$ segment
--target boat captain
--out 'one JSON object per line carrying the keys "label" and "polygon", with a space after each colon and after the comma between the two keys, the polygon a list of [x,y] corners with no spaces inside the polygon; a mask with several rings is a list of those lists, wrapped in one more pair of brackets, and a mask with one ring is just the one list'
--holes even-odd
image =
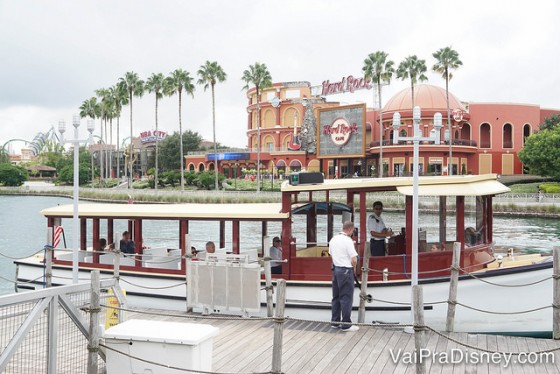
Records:
{"label": "boat captain", "polygon": [[383,205],[381,201],[375,201],[373,204],[373,214],[368,215],[367,228],[371,235],[370,246],[371,256],[383,256],[386,254],[385,245],[385,239],[392,236],[394,234],[390,228],[386,228],[385,224],[381,216],[383,209]]}

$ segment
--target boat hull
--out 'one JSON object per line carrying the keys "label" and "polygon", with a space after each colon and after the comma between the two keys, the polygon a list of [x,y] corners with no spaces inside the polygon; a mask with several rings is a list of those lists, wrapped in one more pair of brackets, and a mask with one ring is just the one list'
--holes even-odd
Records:
{"label": "boat hull", "polygon": [[[458,332],[489,333],[504,333],[520,335],[535,335],[550,334],[552,327],[552,262],[478,273],[475,278],[469,275],[461,275],[458,285],[456,314],[454,330]],[[127,301],[130,307],[164,309],[180,311],[186,311],[186,277],[165,274],[120,271],[121,287],[127,291]],[[366,304],[365,322],[411,325],[412,321],[410,280],[368,282],[367,293],[373,300]],[[286,294],[286,316],[327,321],[332,317],[330,303],[332,296],[331,283],[327,281],[287,281]],[[423,291],[425,323],[431,328],[442,331],[446,329],[447,303],[450,285],[448,276],[419,280]],[[17,284],[18,290],[38,289],[44,287],[42,276],[44,272],[43,264],[35,259],[16,261],[18,268]],[[72,267],[63,265],[53,265],[53,285],[63,285],[72,283]],[[360,290],[356,287],[354,292],[353,321],[357,322]],[[79,274],[80,282],[89,282],[91,268],[81,267]],[[101,270],[101,278],[113,277],[113,273],[109,270]],[[540,309],[528,313],[516,314],[512,312]],[[263,306],[259,315],[264,315],[267,309]],[[266,299],[263,291],[261,297],[263,303]],[[528,285],[539,281],[543,281],[533,285]],[[478,310],[490,311],[485,313]]]}

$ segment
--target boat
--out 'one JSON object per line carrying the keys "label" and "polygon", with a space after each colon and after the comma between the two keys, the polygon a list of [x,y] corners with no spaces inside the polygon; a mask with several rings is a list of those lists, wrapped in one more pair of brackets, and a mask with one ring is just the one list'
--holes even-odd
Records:
{"label": "boat", "polygon": [[[406,177],[387,178],[354,178],[327,180],[320,178],[304,178],[285,181],[281,188],[281,202],[264,204],[104,204],[83,203],[79,205],[80,228],[79,279],[87,282],[91,270],[98,268],[105,277],[113,275],[114,254],[88,249],[97,247],[102,236],[114,243],[116,221],[133,233],[135,255],[120,258],[119,277],[131,306],[185,310],[185,277],[190,259],[191,240],[203,243],[209,238],[216,239],[218,252],[247,256],[247,261],[262,258],[272,236],[281,236],[283,253],[282,273],[272,277],[286,279],[286,315],[326,320],[330,320],[331,280],[331,261],[327,255],[329,239],[341,228],[343,220],[354,220],[357,228],[353,237],[360,257],[367,260],[360,268],[367,271],[365,321],[392,324],[411,324],[411,309],[413,179]],[[418,278],[424,294],[424,317],[427,325],[438,330],[445,330],[450,276],[454,243],[460,243],[460,271],[455,328],[459,332],[528,334],[532,335],[549,334],[552,329],[552,308],[541,308],[552,303],[552,258],[532,255],[500,258],[495,255],[492,228],[492,197],[510,190],[492,175],[428,176],[419,178],[419,195],[430,200],[432,205],[422,208],[439,218],[436,227],[420,228],[418,235]],[[364,257],[370,245],[367,230],[367,212],[379,191],[404,196],[405,202],[401,229],[386,241],[386,256]],[[41,254],[17,262],[17,286],[20,290],[44,287],[45,262]],[[166,222],[164,226],[175,232],[176,248],[141,248],[150,221]],[[53,261],[53,285],[69,284],[72,280],[72,253],[55,254]],[[72,204],[43,210],[49,232],[73,216]],[[353,309],[358,310],[360,290],[356,287]],[[434,252],[428,249],[435,243],[442,249]],[[531,310],[537,311],[515,315],[511,312]],[[261,302],[266,300],[265,291],[261,291]],[[205,234],[194,232],[202,229],[207,230]],[[537,282],[537,287],[525,286]]]}

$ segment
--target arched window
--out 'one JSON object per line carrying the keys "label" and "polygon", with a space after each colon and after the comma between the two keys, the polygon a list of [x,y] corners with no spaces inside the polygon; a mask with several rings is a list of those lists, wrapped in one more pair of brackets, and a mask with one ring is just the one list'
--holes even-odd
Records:
{"label": "arched window", "polygon": [[461,139],[464,140],[471,140],[471,128],[470,124],[466,123],[464,123],[461,129]]}
{"label": "arched window", "polygon": [[513,144],[512,125],[508,123],[506,123],[503,127],[503,131],[502,136],[503,138],[502,143],[502,147],[507,149],[512,148],[513,148]]}
{"label": "arched window", "polygon": [[491,148],[491,128],[489,124],[487,123],[483,123],[480,127],[480,148]]}
{"label": "arched window", "polygon": [[297,172],[301,171],[301,166],[302,168],[301,162],[298,160],[292,160],[290,163],[290,170],[293,172]]}
{"label": "arched window", "polygon": [[529,124],[525,124],[523,127],[523,145],[525,145],[526,138],[530,136],[532,131],[531,130],[531,126]]}
{"label": "arched window", "polygon": [[302,125],[301,124],[299,120],[299,115],[295,108],[292,107],[288,108],[284,111],[283,120],[283,126],[286,127],[293,127],[296,119],[298,127]]}
{"label": "arched window", "polygon": [[203,172],[205,169],[205,167],[203,163],[200,163],[199,166],[199,172]]}
{"label": "arched window", "polygon": [[275,126],[276,124],[276,119],[274,111],[270,109],[266,109],[264,114],[262,127],[265,128],[271,128]]}

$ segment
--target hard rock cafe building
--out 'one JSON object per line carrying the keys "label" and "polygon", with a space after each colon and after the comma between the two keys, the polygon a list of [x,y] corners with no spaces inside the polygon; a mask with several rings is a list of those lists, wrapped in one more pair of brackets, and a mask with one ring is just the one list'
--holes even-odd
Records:
{"label": "hard rock cafe building", "polygon": [[[366,82],[348,77],[337,83],[323,83],[322,92],[314,92],[308,82],[277,83],[261,92],[257,99],[255,88],[248,91],[247,149],[218,151],[217,160],[219,171],[230,178],[241,177],[243,173],[257,168],[257,144],[260,137],[260,158],[262,175],[275,178],[297,171],[322,171],[326,178],[342,178],[354,176],[378,176],[379,157],[381,153],[385,176],[402,176],[412,172],[413,146],[411,141],[393,142],[393,132],[397,130],[400,138],[413,137],[413,121],[411,89],[407,88],[394,95],[385,105],[382,111],[367,109],[365,104],[345,106],[337,102],[328,102],[325,98],[328,94],[372,87]],[[414,105],[421,107],[420,129],[423,137],[440,137],[440,145],[425,141],[420,147],[419,175],[447,174],[449,165],[453,166],[453,174],[523,174],[523,166],[517,155],[527,137],[537,130],[546,117],[560,113],[560,110],[544,109],[537,105],[524,104],[463,102],[450,92],[449,101],[451,112],[451,138],[448,130],[445,88],[424,84],[414,87]],[[210,151],[205,155],[186,155],[186,168],[192,171],[215,170],[214,152]],[[442,113],[443,127],[438,132],[434,127],[434,114]],[[393,114],[399,112],[401,117],[400,126],[393,128]],[[450,137],[452,160],[449,158]],[[257,118],[260,112],[260,132]]]}

